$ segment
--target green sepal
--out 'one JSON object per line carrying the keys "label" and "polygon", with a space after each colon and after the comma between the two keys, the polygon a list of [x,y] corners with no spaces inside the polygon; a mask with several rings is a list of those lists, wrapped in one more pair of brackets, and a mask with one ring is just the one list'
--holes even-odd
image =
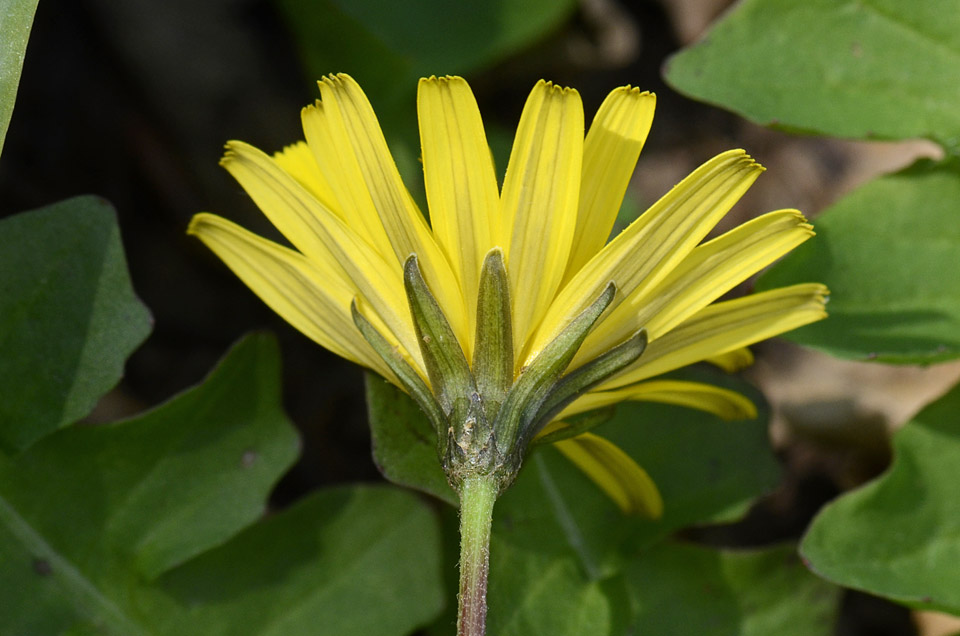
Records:
{"label": "green sepal", "polygon": [[575,415],[563,421],[568,425],[540,437],[534,437],[529,444],[535,446],[549,444],[580,435],[610,420],[616,412],[616,406],[609,406]]}
{"label": "green sepal", "polygon": [[413,322],[426,369],[436,397],[445,414],[449,415],[454,411],[457,400],[470,401],[470,396],[477,393],[476,384],[462,349],[442,310],[429,289],[420,271],[417,257],[414,253],[404,263],[404,284]]}
{"label": "green sepal", "polygon": [[427,416],[441,440],[446,438],[442,433],[445,426],[445,417],[441,408],[430,389],[423,380],[391,344],[359,311],[356,298],[351,302],[351,312],[354,323],[362,335],[375,351],[385,362],[408,394],[414,399]]}
{"label": "green sepal", "polygon": [[532,439],[538,432],[567,406],[578,397],[636,361],[646,349],[648,338],[646,330],[642,328],[627,340],[563,377],[555,385],[528,428],[522,431],[520,437],[522,442]]}
{"label": "green sepal", "polygon": [[478,290],[476,344],[473,359],[473,366],[478,390],[483,399],[485,412],[489,422],[493,421],[513,382],[513,346],[509,283],[501,249],[493,248],[487,254],[483,263]]}
{"label": "green sepal", "polygon": [[611,281],[596,300],[578,315],[550,342],[521,374],[509,392],[500,410],[495,426],[498,447],[504,455],[523,452],[523,447],[517,444],[518,438],[536,416],[545,400],[577,352],[596,321],[612,301],[616,293],[616,285]]}

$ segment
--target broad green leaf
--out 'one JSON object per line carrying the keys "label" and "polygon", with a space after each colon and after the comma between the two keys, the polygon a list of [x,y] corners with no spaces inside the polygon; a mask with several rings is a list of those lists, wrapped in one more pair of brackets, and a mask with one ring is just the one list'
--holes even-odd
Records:
{"label": "broad green leaf", "polygon": [[960,159],[936,163],[925,159],[904,170],[869,183],[838,202],[815,220],[816,237],[804,244],[762,276],[757,287],[765,289],[798,282],[818,281],[827,284],[831,291],[828,319],[789,333],[786,338],[838,356],[901,363],[930,362],[960,357],[960,276],[953,270],[960,261]]}
{"label": "broad green leaf", "polygon": [[[478,3],[437,0],[412,0],[405,2],[383,2],[376,0],[277,0],[298,44],[308,77],[313,81],[328,73],[343,72],[351,74],[360,84],[377,110],[389,139],[415,129],[414,97],[418,79],[423,76],[468,73],[500,61],[559,27],[576,9],[574,0],[496,0]],[[407,140],[413,148],[419,148],[415,134]]]}
{"label": "broad green leaf", "polygon": [[[536,43],[561,26],[576,10],[577,0],[492,0],[481,2],[450,2],[446,0],[409,0],[401,2],[383,2],[379,0],[275,0],[292,34],[302,60],[305,74],[310,83],[329,73],[346,72],[357,80],[372,103],[405,183],[422,210],[428,212],[423,184],[415,99],[418,78],[446,74],[464,75],[487,68]],[[511,129],[506,144],[500,143],[503,137],[488,130],[494,151],[505,150],[500,170],[504,170],[513,134]],[[319,96],[314,87],[309,95]]]}
{"label": "broad green leaf", "polygon": [[622,576],[601,580],[592,580],[585,574],[574,556],[519,547],[494,535],[491,544],[491,563],[490,567],[488,633],[506,636],[579,636],[585,634],[596,636],[625,634],[629,623],[629,600]]}
{"label": "broad green leaf", "polygon": [[624,633],[629,619],[625,585],[616,575],[619,555],[617,549],[632,527],[634,520],[624,518],[614,504],[554,449],[546,447],[531,456],[517,481],[495,505],[491,550],[488,629],[490,633],[506,635],[610,635]]}
{"label": "broad green leaf", "polygon": [[108,202],[88,195],[0,220],[0,361],[0,450],[20,451],[52,431],[72,423],[89,413],[101,396],[121,380],[125,359],[148,336],[152,319],[131,288],[114,212]]}
{"label": "broad green leaf", "polygon": [[780,466],[769,444],[768,429],[769,410],[761,393],[744,381],[707,369],[688,369],[669,377],[713,384],[739,392],[752,400],[759,411],[754,420],[724,421],[711,414],[668,405],[638,403],[621,406],[612,421],[593,431],[613,441],[632,457],[647,471],[659,488],[664,501],[664,515],[659,521],[640,524],[630,542],[636,549],[662,538],[677,529],[694,524],[730,521],[740,517],[754,500],[772,490],[780,480]]}
{"label": "broad green leaf", "polygon": [[843,137],[896,139],[922,137],[933,139],[950,149],[960,150],[960,84],[957,80],[957,69],[960,65],[960,8],[955,0],[777,0],[743,0],[698,43],[668,60],[666,79],[676,89],[692,97],[736,111],[751,120],[766,125]]}
{"label": "broad green leaf", "polygon": [[0,151],[2,151],[6,133],[13,111],[27,44],[38,0],[0,0],[0,64]]}
{"label": "broad green leaf", "polygon": [[665,500],[665,515],[659,522],[623,516],[616,506],[585,476],[550,446],[537,449],[528,459],[515,484],[505,492],[495,506],[491,551],[490,632],[498,634],[624,634],[630,616],[624,614],[622,568],[639,552],[684,525],[730,518],[743,511],[748,503],[774,486],[780,472],[767,442],[766,423],[767,414],[757,392],[738,380],[728,380],[725,385],[745,392],[761,406],[761,416],[755,421],[725,422],[709,414],[671,406],[647,404],[625,404],[618,407],[616,417],[593,431],[618,443],[651,474]]}
{"label": "broad green leaf", "polygon": [[[275,0],[290,30],[301,57],[306,77],[311,83],[330,73],[344,72],[353,76],[361,85],[382,119],[382,109],[392,110],[400,97],[412,95],[416,88],[408,85],[412,74],[410,61],[395,51],[341,7],[337,0]],[[412,103],[406,112],[416,118]],[[319,91],[311,93],[319,98]],[[395,132],[386,130],[388,136]]]}
{"label": "broad green leaf", "polygon": [[[135,634],[138,621],[129,608],[130,594],[138,581],[148,580],[229,538],[262,514],[269,490],[298,454],[298,437],[280,408],[279,361],[275,339],[261,335],[248,338],[237,345],[205,382],[145,415],[123,422],[97,426],[73,426],[50,435],[19,456],[0,464],[0,599],[19,599],[0,610],[0,633],[57,633],[81,618],[104,626],[108,633]],[[44,627],[56,618],[58,629]]]}
{"label": "broad green leaf", "polygon": [[515,531],[517,542],[527,542],[530,548],[575,553],[585,574],[596,580],[617,572],[624,558],[680,528],[699,523],[710,523],[737,518],[753,500],[774,488],[781,471],[767,440],[767,410],[758,392],[745,383],[713,373],[686,372],[685,378],[712,381],[742,392],[758,404],[759,418],[749,421],[723,421],[713,415],[681,407],[648,403],[621,403],[612,419],[592,431],[614,442],[650,474],[664,498],[664,517],[655,521],[634,517],[624,517],[614,503],[591,481],[551,447],[538,450],[528,460],[517,481],[498,501],[494,515],[495,529]]}
{"label": "broad green leaf", "polygon": [[627,566],[626,574],[637,609],[635,633],[662,636],[770,636],[829,636],[834,634],[840,596],[840,589],[811,575],[802,565],[791,545],[756,551],[733,552],[668,542],[643,553]]}
{"label": "broad green leaf", "polygon": [[392,482],[423,491],[454,505],[458,504],[457,495],[450,486],[442,470],[438,456],[436,435],[429,421],[414,401],[402,391],[375,374],[367,373],[366,378],[366,392],[374,461],[383,475]]}
{"label": "broad green leaf", "polygon": [[509,0],[496,0],[480,3],[451,3],[444,0],[413,0],[403,3],[383,3],[376,0],[333,0],[338,7],[398,55],[411,61],[412,70],[417,76],[450,72],[463,73],[503,59],[561,24],[576,8],[576,2],[569,0],[529,0],[520,4]]}
{"label": "broad green leaf", "polygon": [[353,487],[334,488],[313,494],[286,511],[252,527],[227,544],[165,575],[158,584],[166,598],[152,610],[160,618],[168,608],[175,619],[163,621],[157,634],[209,636],[402,636],[434,619],[445,603],[441,582],[438,522],[427,506],[412,494],[388,487]]}
{"label": "broad green leaf", "polygon": [[926,609],[938,609],[960,615],[960,499],[956,496],[960,461],[960,384],[943,397],[927,407],[893,437],[894,462],[886,473],[867,485],[832,502],[816,517],[801,545],[801,552],[814,572],[836,583]]}

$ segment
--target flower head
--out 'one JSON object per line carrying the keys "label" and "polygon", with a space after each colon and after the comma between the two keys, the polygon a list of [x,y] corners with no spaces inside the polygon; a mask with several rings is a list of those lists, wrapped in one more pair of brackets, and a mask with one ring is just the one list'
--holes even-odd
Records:
{"label": "flower head", "polygon": [[441,459],[454,486],[465,470],[503,471],[503,487],[512,480],[530,442],[551,440],[626,510],[659,515],[660,498],[646,474],[613,444],[586,431],[592,421],[581,415],[625,400],[661,401],[702,409],[730,418],[752,416],[755,407],[741,395],[706,384],[651,378],[703,359],[733,369],[751,361],[746,346],[824,317],[826,287],[816,284],[797,285],[719,302],[725,293],[814,234],[796,209],[770,212],[707,242],[703,240],[764,169],[740,149],[721,153],[695,170],[610,242],[606,243],[652,121],[656,97],[629,87],[616,88],[603,103],[585,137],[582,104],[577,91],[539,81],[524,106],[502,188],[498,184],[477,105],[468,84],[459,76],[420,80],[418,107],[429,225],[402,182],[373,111],[357,83],[342,73],[320,81],[321,100],[301,111],[305,138],[272,157],[242,142],[230,142],[222,162],[295,249],[267,241],[216,215],[196,214],[188,230],[206,243],[255,293],[296,328],[331,351],[371,369],[410,393],[431,419],[438,433]]}

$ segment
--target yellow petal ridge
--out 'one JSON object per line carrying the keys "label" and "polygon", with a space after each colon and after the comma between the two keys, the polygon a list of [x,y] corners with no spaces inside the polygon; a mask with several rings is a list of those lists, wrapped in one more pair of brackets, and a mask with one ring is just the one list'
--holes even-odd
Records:
{"label": "yellow petal ridge", "polygon": [[752,365],[754,361],[753,354],[748,347],[743,347],[721,354],[705,358],[704,361],[718,367],[723,370],[729,373],[734,373]]}
{"label": "yellow petal ridge", "polygon": [[660,338],[650,343],[641,358],[625,371],[598,386],[596,390],[608,390],[624,386],[706,359],[713,358],[775,336],[826,317],[825,305],[829,291],[823,284],[805,283],[758,293],[734,300],[716,303],[705,308]]}
{"label": "yellow petal ridge", "polygon": [[563,288],[550,308],[525,355],[527,360],[536,355],[591,298],[610,281],[615,281],[620,292],[612,308],[634,294],[643,294],[654,287],[678,265],[742,196],[764,169],[742,150],[733,150],[721,154],[705,163],[671,190],[590,260]]}
{"label": "yellow petal ridge", "polygon": [[342,163],[352,167],[346,184],[353,192],[353,198],[362,201],[365,195],[370,199],[392,248],[397,264],[401,266],[412,253],[417,255],[423,275],[468,356],[471,338],[465,302],[460,285],[446,257],[401,179],[371,105],[357,83],[345,73],[326,77],[319,81],[323,118],[332,143],[331,150],[339,155]]}
{"label": "yellow petal ridge", "polygon": [[609,94],[598,110],[584,140],[581,191],[573,242],[564,281],[568,280],[599,251],[607,241],[642,149],[652,124],[656,101],[655,94],[627,86],[616,89]]}
{"label": "yellow petal ridge", "polygon": [[656,339],[751,276],[813,236],[812,228],[798,210],[781,210],[762,215],[708,242],[698,246],[667,276],[657,285],[645,293],[635,293],[622,302],[591,335],[582,348],[572,366],[576,366],[625,339],[641,326],[647,329],[651,342]]}
{"label": "yellow petal ridge", "polygon": [[346,143],[331,125],[328,110],[318,99],[315,104],[301,109],[301,120],[307,145],[313,155],[318,168],[326,178],[339,208],[351,212],[343,215],[344,222],[358,235],[378,251],[383,258],[389,260],[395,257],[392,244],[384,228],[372,199],[365,186],[357,160],[350,149],[341,150],[337,144]]}
{"label": "yellow petal ridge", "polygon": [[327,264],[329,269],[342,268],[344,275],[367,300],[397,339],[415,360],[417,368],[424,369],[403,289],[402,275],[398,267],[385,261],[381,255],[333,213],[327,209],[271,158],[252,146],[239,142],[231,142],[221,163],[240,184],[274,225],[308,258]]}
{"label": "yellow petal ridge", "polygon": [[469,85],[460,77],[433,77],[420,80],[418,90],[418,113],[425,185],[433,231],[438,242],[448,256],[454,271],[460,280],[467,306],[471,340],[474,336],[476,305],[480,273],[484,257],[493,244],[499,221],[499,193],[493,163],[478,107]]}
{"label": "yellow petal ridge", "polygon": [[349,314],[349,307],[355,288],[337,272],[326,269],[297,252],[256,235],[225,219],[208,212],[194,215],[187,232],[198,237],[258,296],[287,322],[325,348],[340,356],[374,370],[395,383],[393,374],[357,331]]}
{"label": "yellow petal ridge", "polygon": [[725,420],[751,419],[757,416],[756,408],[752,401],[737,392],[703,383],[677,380],[651,380],[609,391],[596,391],[585,394],[569,405],[557,418],[562,419],[581,413],[613,405],[625,401],[644,401],[670,404],[692,408],[711,413]]}
{"label": "yellow petal ridge", "polygon": [[499,244],[503,247],[510,279],[515,349],[518,353],[547,310],[560,284],[571,248],[576,221],[582,163],[583,131],[583,112],[580,97],[575,90],[540,81],[533,89],[524,107],[508,165],[501,197],[501,222]]}
{"label": "yellow petal ridge", "polygon": [[328,209],[343,219],[345,215],[340,208],[335,195],[329,183],[320,170],[306,142],[302,141],[289,145],[273,155],[274,159],[281,168],[288,173],[324,205]]}
{"label": "yellow petal ridge", "polygon": [[615,502],[624,514],[641,514],[649,518],[656,519],[662,517],[663,507],[662,498],[654,482],[646,472],[618,447],[602,437],[589,433],[585,433],[575,437],[553,443],[556,448],[582,471]]}

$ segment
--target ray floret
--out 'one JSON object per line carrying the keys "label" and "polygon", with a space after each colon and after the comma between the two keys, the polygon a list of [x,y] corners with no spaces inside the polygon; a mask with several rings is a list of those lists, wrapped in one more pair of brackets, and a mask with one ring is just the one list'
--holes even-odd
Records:
{"label": "ray floret", "polygon": [[417,104],[429,224],[402,181],[370,103],[355,80],[341,73],[319,81],[320,99],[302,110],[303,139],[270,156],[243,142],[230,141],[221,162],[292,247],[275,244],[211,213],[197,214],[188,228],[277,313],[318,344],[383,376],[418,402],[437,434],[438,457],[452,485],[460,491],[477,476],[492,478],[497,492],[510,485],[530,448],[552,442],[626,512],[658,516],[664,505],[651,479],[625,453],[592,432],[620,401],[653,401],[699,409],[730,420],[755,417],[756,409],[748,399],[727,389],[661,375],[704,360],[732,372],[752,362],[749,345],[824,318],[828,289],[814,282],[721,301],[734,288],[814,235],[811,226],[798,210],[771,211],[712,239],[706,238],[764,170],[744,150],[730,150],[707,160],[610,241],[608,237],[654,118],[655,95],[628,86],[612,90],[586,130],[581,98],[575,90],[543,81],[535,85],[523,109],[500,189],[478,106],[468,83],[460,77],[429,77],[419,82]]}

